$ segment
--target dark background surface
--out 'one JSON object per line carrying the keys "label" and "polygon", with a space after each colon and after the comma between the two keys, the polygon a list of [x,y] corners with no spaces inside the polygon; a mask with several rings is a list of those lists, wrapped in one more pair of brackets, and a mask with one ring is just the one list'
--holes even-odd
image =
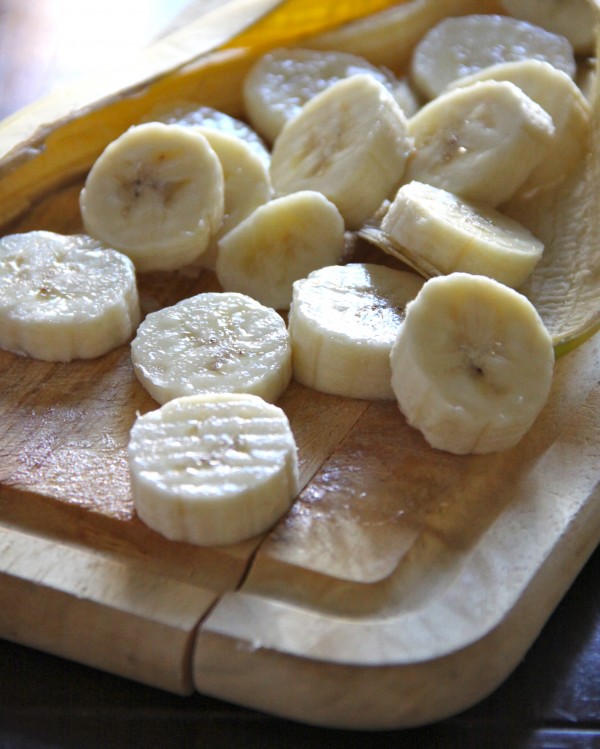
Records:
{"label": "dark background surface", "polygon": [[[0,639],[0,749],[42,749],[112,747],[313,747],[460,747],[544,749],[600,749],[600,551],[596,551],[515,673],[492,695],[463,714],[433,725],[415,729],[375,733],[344,732],[300,725],[198,695],[181,698]],[[125,63],[134,50],[152,37],[186,4],[183,0],[31,0],[0,0],[0,118],[51,90],[56,85],[97,71],[109,52],[112,61]]]}

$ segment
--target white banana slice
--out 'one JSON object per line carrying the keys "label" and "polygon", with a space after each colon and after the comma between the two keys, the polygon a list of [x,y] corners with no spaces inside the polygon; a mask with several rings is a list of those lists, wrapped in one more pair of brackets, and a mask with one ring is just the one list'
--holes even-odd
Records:
{"label": "white banana slice", "polygon": [[536,166],[552,151],[555,129],[551,116],[512,82],[490,80],[450,91],[441,95],[421,108],[409,121],[409,131],[415,142],[415,153],[405,172],[405,183],[414,180],[428,183],[457,194],[466,199],[495,206],[508,200],[522,185]]}
{"label": "white banana slice", "polygon": [[206,292],[184,300],[174,305],[149,314],[139,327],[131,346],[131,357],[136,377],[153,398],[161,404],[177,397],[202,393],[221,392],[248,392],[273,402],[281,395],[291,379],[291,349],[288,332],[282,318],[276,312],[241,294]]}
{"label": "white banana slice", "polygon": [[555,133],[552,146],[547,156],[533,170],[519,189],[520,192],[530,192],[536,189],[550,186],[560,181],[574,168],[589,149],[590,119],[590,105],[576,83],[565,73],[546,62],[535,60],[525,60],[518,62],[509,62],[488,67],[472,75],[460,78],[449,86],[449,90],[487,80],[508,81],[514,83],[528,96],[550,114],[555,128]]}
{"label": "white banana slice", "polygon": [[84,227],[89,234],[122,251],[132,259],[138,271],[171,270],[192,262],[206,250],[211,236],[220,227],[224,211],[224,183],[222,169],[218,158],[204,137],[187,126],[146,123],[129,129],[106,148],[92,167],[80,196],[80,204]]}
{"label": "white banana slice", "polygon": [[488,14],[477,14],[443,20],[427,33],[415,48],[411,64],[411,75],[414,83],[423,96],[430,99],[440,94],[455,79],[472,74],[488,66],[500,63],[528,59],[536,59],[548,62],[574,78],[576,68],[573,50],[567,39],[530,23],[508,16]]}
{"label": "white banana slice", "polygon": [[263,55],[252,68],[244,80],[243,92],[244,108],[251,124],[268,142],[273,143],[285,124],[297,114],[306,102],[336,82],[358,73],[371,75],[384,85],[390,85],[392,76],[354,54],[336,51],[321,51],[299,48],[278,48]]}
{"label": "white banana slice", "polygon": [[274,196],[268,166],[247,142],[231,134],[199,125],[196,130],[205,137],[219,158],[222,167],[224,180],[224,215],[222,223],[218,231],[212,235],[206,251],[198,259],[200,266],[214,270],[218,251],[218,244],[221,238],[230,231],[257,208],[270,200]]}
{"label": "white banana slice", "polygon": [[505,11],[513,16],[537,25],[549,31],[566,37],[578,54],[589,54],[593,52],[595,41],[595,22],[591,0],[500,0],[501,5]]}
{"label": "white banana slice", "polygon": [[132,335],[140,320],[140,314],[134,266],[127,257],[84,235],[65,236],[45,231],[33,231],[28,233],[8,235],[0,240],[0,348],[45,361],[66,361],[100,356],[126,342]]}
{"label": "white banana slice", "polygon": [[331,266],[320,269],[294,284],[294,296],[289,318],[294,378],[302,384],[319,391],[345,397],[369,399],[394,399],[391,385],[390,351],[402,323],[407,302],[415,298],[424,281],[416,274],[393,269],[382,265],[353,263],[343,266]]}
{"label": "white banana slice", "polygon": [[200,545],[230,545],[267,531],[289,508],[298,491],[298,463],[296,445],[286,416],[282,410],[250,394],[212,394],[178,398],[155,410],[138,417],[131,430],[128,453],[133,501],[138,516],[150,527],[169,539]]}
{"label": "white banana slice", "polygon": [[409,424],[419,429],[432,447],[458,454],[495,452],[507,449],[517,444],[531,427],[547,400],[551,384],[554,358],[551,339],[532,303],[517,291],[486,277],[460,273],[429,279],[412,303],[408,305],[405,319],[391,353],[392,385],[400,408]]}
{"label": "white banana slice", "polygon": [[226,113],[211,107],[201,105],[196,102],[186,101],[168,105],[162,104],[154,108],[142,119],[142,123],[151,122],[160,122],[166,124],[176,124],[185,126],[206,128],[234,136],[246,142],[264,163],[268,167],[270,160],[270,153],[265,143],[255,130],[246,123]]}
{"label": "white banana slice", "polygon": [[412,182],[401,187],[382,221],[381,228],[395,245],[407,250],[411,258],[434,267],[438,276],[458,271],[487,276],[515,288],[519,287],[531,273],[543,253],[544,244],[518,222],[487,206],[474,204],[442,189],[419,182]]}
{"label": "white banana slice", "polygon": [[276,194],[282,195],[301,190],[316,190],[321,192],[337,206],[349,230],[357,229],[376,212],[382,202],[394,192],[401,182],[408,157],[412,151],[412,141],[408,134],[406,117],[386,87],[370,75],[356,75],[337,82],[305,104],[300,113],[287,123],[274,144],[271,161],[271,177]]}
{"label": "white banana slice", "polygon": [[317,49],[345,51],[360,55],[375,65],[384,66],[393,71],[404,71],[408,66],[413,49],[428,31],[445,17],[497,11],[496,0],[408,0],[384,10],[367,16],[311,38],[310,43],[313,48]]}
{"label": "white banana slice", "polygon": [[335,205],[318,192],[306,190],[275,199],[257,209],[220,240],[216,266],[217,277],[223,289],[249,295],[267,306],[282,310],[288,309],[292,298],[292,283],[318,268],[337,263],[343,255],[345,242],[344,222]]}

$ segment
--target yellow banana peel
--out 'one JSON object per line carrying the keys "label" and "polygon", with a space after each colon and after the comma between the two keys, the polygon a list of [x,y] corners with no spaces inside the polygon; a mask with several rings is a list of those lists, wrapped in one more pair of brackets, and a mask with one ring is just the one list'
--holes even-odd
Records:
{"label": "yellow banana peel", "polygon": [[[242,83],[255,58],[271,47],[295,44],[319,46],[361,40],[371,49],[378,47],[368,20],[377,12],[396,7],[396,28],[406,53],[398,65],[408,62],[408,52],[424,16],[431,15],[433,7],[442,15],[472,12],[498,12],[497,0],[444,0],[405,0],[397,3],[391,0],[229,0],[202,12],[200,1],[196,18],[144,50],[135,66],[61,90],[29,106],[0,123],[0,228],[3,233],[33,228],[49,228],[49,216],[76,211],[80,181],[107,144],[156,108],[190,99],[240,117],[242,113]],[[510,210],[546,242],[544,257],[525,290],[537,307],[553,337],[557,357],[575,347],[600,329],[600,216],[594,207],[600,194],[600,105],[596,91],[593,97],[593,124],[588,156],[574,175],[557,189],[511,206]],[[352,33],[331,37],[332,30],[340,28]],[[600,19],[600,3],[591,1]]]}

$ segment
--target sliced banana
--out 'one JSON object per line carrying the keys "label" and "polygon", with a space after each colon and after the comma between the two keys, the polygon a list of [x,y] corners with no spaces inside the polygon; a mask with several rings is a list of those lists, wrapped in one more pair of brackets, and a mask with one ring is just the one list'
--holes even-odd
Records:
{"label": "sliced banana", "polygon": [[207,249],[199,258],[198,262],[202,267],[215,269],[219,240],[254,211],[273,197],[273,191],[268,166],[255,151],[248,142],[228,133],[216,129],[200,126],[196,129],[205,137],[219,158],[222,167],[224,180],[224,216],[220,228],[211,237]]}
{"label": "sliced banana", "polygon": [[109,145],[98,158],[89,173],[80,197],[81,212],[85,229],[89,234],[122,251],[132,259],[138,271],[172,270],[192,262],[207,249],[211,235],[218,230],[224,215],[224,183],[222,169],[218,158],[206,139],[189,127],[157,123],[146,123],[131,128]]}
{"label": "sliced banana", "polygon": [[246,114],[254,127],[268,142],[273,143],[285,124],[296,115],[307,101],[336,82],[358,73],[371,75],[385,86],[391,83],[391,76],[355,54],[336,51],[321,51],[299,48],[279,48],[268,52],[257,61],[244,80],[243,97]]}
{"label": "sliced banana", "polygon": [[216,266],[217,278],[224,289],[249,295],[267,306],[282,310],[288,309],[292,298],[292,283],[318,268],[337,263],[343,255],[345,242],[344,222],[335,205],[318,192],[305,190],[272,200],[257,209],[220,240]]}
{"label": "sliced banana", "polygon": [[574,168],[589,149],[590,123],[590,105],[581,90],[569,76],[548,63],[536,60],[526,60],[517,62],[509,62],[488,67],[472,75],[463,77],[451,84],[448,90],[478,82],[492,80],[512,82],[551,115],[555,129],[555,133],[552,146],[547,156],[533,170],[519,189],[526,193],[541,188],[546,188],[563,179]]}
{"label": "sliced banana", "polygon": [[408,133],[407,118],[384,85],[370,75],[356,75],[337,82],[310,100],[284,128],[274,144],[271,161],[271,177],[276,194],[282,195],[301,190],[316,190],[321,192],[337,206],[349,230],[358,228],[375,213],[381,204],[400,185],[413,143]]}
{"label": "sliced banana", "polygon": [[255,536],[267,530],[287,511],[298,491],[298,465],[296,445],[286,416],[282,410],[250,394],[210,394],[178,398],[137,418],[131,430],[128,451],[133,501],[138,516],[150,527],[169,539],[200,545],[229,545]]}
{"label": "sliced banana", "polygon": [[270,160],[270,153],[265,143],[258,133],[245,122],[222,111],[211,107],[201,105],[196,102],[183,101],[175,104],[162,104],[154,108],[142,119],[142,123],[151,122],[160,122],[166,124],[176,124],[191,127],[197,127],[214,130],[237,137],[246,142],[264,163],[268,167]]}
{"label": "sliced banana", "polygon": [[491,80],[456,89],[439,96],[420,109],[409,121],[409,131],[415,142],[415,153],[406,170],[404,177],[405,183],[414,180],[428,183],[457,194],[466,199],[497,206],[511,198],[532,172],[552,150],[555,131],[551,116],[514,84],[508,81]]}
{"label": "sliced banana", "polygon": [[486,277],[460,273],[454,273],[427,281],[413,302],[408,305],[405,319],[391,353],[392,386],[400,408],[409,424],[419,429],[432,447],[458,454],[495,452],[510,448],[517,444],[531,427],[547,400],[552,380],[554,356],[551,339],[532,303],[517,291]]}
{"label": "sliced banana", "polygon": [[331,266],[314,271],[307,278],[294,283],[294,296],[289,318],[294,378],[302,384],[319,391],[352,398],[375,399],[394,399],[391,383],[390,351],[402,323],[407,302],[416,296],[423,283],[419,275],[369,263],[353,263],[343,266]]}
{"label": "sliced banana", "polygon": [[485,205],[477,205],[439,188],[419,182],[412,182],[401,187],[381,223],[381,228],[395,245],[408,251],[410,257],[434,267],[438,276],[456,271],[488,276],[512,287],[518,288],[531,273],[541,257],[544,247],[543,243],[518,222]]}
{"label": "sliced banana", "polygon": [[375,65],[384,66],[394,71],[404,71],[408,66],[412,52],[415,46],[428,31],[445,17],[476,13],[494,12],[497,8],[496,0],[413,0],[409,0],[310,38],[312,48],[328,50],[340,50],[360,55]]}
{"label": "sliced banana", "polygon": [[131,346],[131,357],[136,377],[153,398],[161,404],[178,397],[202,393],[223,392],[245,392],[257,395],[268,401],[275,402],[291,380],[291,348],[288,334],[284,321],[276,312],[241,294],[205,292],[149,314],[139,327]]}
{"label": "sliced banana", "polygon": [[589,54],[593,52],[595,41],[595,20],[591,0],[500,0],[500,4],[506,12],[516,17],[539,26],[549,31],[566,37],[578,54]]}
{"label": "sliced banana", "polygon": [[45,361],[65,361],[98,357],[125,343],[132,335],[140,320],[140,314],[134,266],[127,257],[84,235],[65,236],[45,231],[33,231],[28,233],[8,235],[0,240],[0,348]]}
{"label": "sliced banana", "polygon": [[476,14],[454,18],[446,18],[430,30],[415,48],[411,63],[411,76],[414,83],[423,96],[430,99],[439,95],[453,81],[463,76],[472,74],[488,66],[505,62],[535,59],[548,62],[574,78],[576,67],[573,49],[567,39],[525,21],[507,16],[488,14]]}

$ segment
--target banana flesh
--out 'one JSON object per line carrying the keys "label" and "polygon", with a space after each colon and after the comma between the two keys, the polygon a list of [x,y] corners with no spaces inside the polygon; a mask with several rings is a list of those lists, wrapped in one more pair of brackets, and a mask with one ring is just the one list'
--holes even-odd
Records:
{"label": "banana flesh", "polygon": [[224,178],[220,161],[204,136],[194,130],[183,126],[148,123],[131,128],[108,146],[94,164],[88,175],[80,197],[80,205],[84,227],[88,233],[127,254],[140,272],[176,269],[194,261],[207,249],[211,237],[220,227],[224,213]]}
{"label": "banana flesh", "polygon": [[426,282],[414,301],[410,303],[391,354],[392,386],[400,408],[410,424],[419,430],[432,447],[458,454],[496,452],[513,448],[532,426],[548,397],[552,379],[554,357],[551,338],[533,305],[520,293],[487,277],[460,273],[453,273]]}
{"label": "banana flesh", "polygon": [[412,140],[408,133],[406,117],[386,87],[369,75],[359,74],[336,82],[306,103],[299,114],[287,123],[274,143],[271,160],[271,177],[275,193],[283,195],[302,190],[315,190],[321,192],[338,207],[348,230],[357,229],[376,212],[380,205],[399,185],[402,179],[408,158],[412,151]]}
{"label": "banana flesh", "polygon": [[298,469],[296,445],[287,418],[281,409],[250,394],[211,394],[178,398],[136,419],[131,431],[128,452],[133,501],[137,514],[149,526],[169,539],[203,545],[229,545],[267,531],[289,507],[298,490]]}
{"label": "banana flesh", "polygon": [[424,97],[432,99],[441,94],[452,81],[498,63],[528,59],[545,60],[574,78],[576,68],[573,48],[566,38],[547,31],[540,27],[512,17],[492,14],[475,14],[467,16],[444,19],[427,33],[415,48],[411,61],[411,72],[412,80]]}
{"label": "banana flesh", "polygon": [[307,101],[336,82],[357,74],[371,75],[385,86],[392,85],[390,76],[357,55],[335,51],[329,52],[298,48],[280,48],[263,55],[250,70],[244,81],[243,93],[245,110],[250,121],[254,127],[269,143],[273,143],[287,122],[298,114]]}
{"label": "banana flesh", "polygon": [[133,334],[141,318],[134,266],[127,257],[84,235],[64,236],[44,231],[33,232],[4,236],[0,241],[0,348],[41,360],[62,362],[98,357],[127,342]]}
{"label": "banana flesh", "polygon": [[530,173],[518,191],[528,193],[540,189],[545,189],[562,180],[577,166],[589,149],[590,137],[590,105],[581,90],[568,75],[547,62],[531,59],[515,62],[509,62],[491,66],[469,76],[462,77],[449,86],[449,90],[488,80],[508,81],[514,84],[548,113],[552,118],[555,130],[552,144],[548,155]]}
{"label": "banana flesh", "polygon": [[294,284],[294,296],[289,317],[289,329],[292,347],[294,377],[298,382],[319,391],[352,398],[373,399],[393,399],[394,395],[391,386],[390,351],[403,320],[406,304],[416,296],[423,283],[418,275],[371,263],[351,263],[344,266],[330,266],[315,271]]}
{"label": "banana flesh", "polygon": [[563,36],[569,41],[576,53],[581,54],[593,54],[595,39],[594,32],[594,16],[591,3],[586,0],[500,0],[501,7],[508,13],[516,17],[542,27],[548,31]]}
{"label": "banana flesh", "polygon": [[414,140],[415,152],[406,170],[404,182],[415,181],[425,182],[457,194],[466,199],[496,206],[510,199],[523,184],[535,167],[548,157],[552,147],[555,129],[551,116],[512,82],[490,80],[450,91],[441,95],[426,105],[409,120],[409,132]]}
{"label": "banana flesh", "polygon": [[419,182],[412,182],[401,187],[382,221],[381,229],[399,249],[398,256],[402,258],[402,248],[406,248],[413,258],[418,257],[418,263],[436,269],[428,275],[441,275],[459,271],[488,276],[517,289],[529,277],[542,255],[544,247],[542,242],[518,222],[485,205],[477,205],[439,188]]}
{"label": "banana flesh", "polygon": [[161,404],[178,397],[201,393],[224,392],[252,393],[267,401],[276,401],[288,385],[291,378],[291,350],[288,331],[282,318],[272,309],[265,307],[253,299],[237,293],[206,292],[186,299],[147,315],[131,344],[131,356],[135,375],[152,397]]}
{"label": "banana flesh", "polygon": [[322,194],[313,190],[301,190],[272,200],[258,208],[220,240],[216,264],[216,275],[223,289],[249,295],[267,306],[282,310],[288,309],[292,298],[293,283],[318,268],[340,262],[345,246],[344,222],[336,206]]}
{"label": "banana flesh", "polygon": [[248,217],[260,206],[270,201],[274,197],[268,165],[248,139],[239,137],[217,128],[198,126],[194,129],[204,136],[216,154],[222,167],[224,184],[224,213],[219,228],[211,233],[208,246],[198,259],[198,263],[203,267],[215,270],[219,241],[243,220]]}

